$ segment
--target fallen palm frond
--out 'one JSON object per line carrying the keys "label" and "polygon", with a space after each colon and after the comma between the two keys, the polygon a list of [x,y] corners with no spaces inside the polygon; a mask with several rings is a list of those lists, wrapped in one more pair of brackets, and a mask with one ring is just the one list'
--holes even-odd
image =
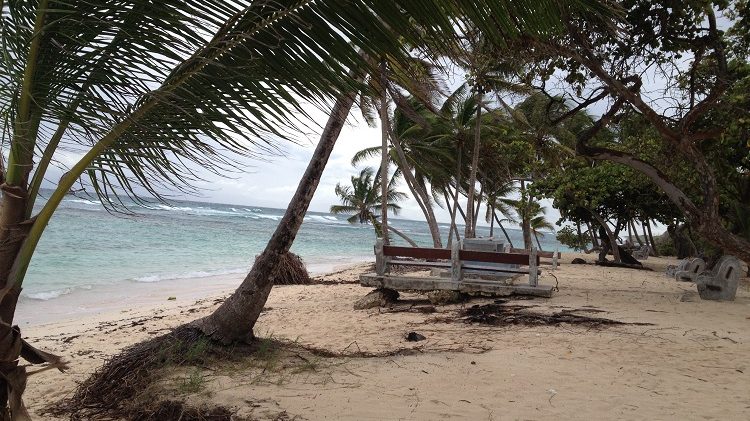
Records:
{"label": "fallen palm frond", "polygon": [[[630,323],[609,319],[575,314],[574,311],[585,311],[581,309],[575,310],[563,310],[559,312],[548,314],[529,311],[530,306],[516,305],[509,305],[503,300],[497,300],[497,302],[483,305],[475,305],[460,312],[461,319],[467,323],[476,323],[497,326],[524,325],[553,325],[568,324],[596,328],[615,325],[650,325],[650,323]],[[593,310],[599,312],[601,310]]]}

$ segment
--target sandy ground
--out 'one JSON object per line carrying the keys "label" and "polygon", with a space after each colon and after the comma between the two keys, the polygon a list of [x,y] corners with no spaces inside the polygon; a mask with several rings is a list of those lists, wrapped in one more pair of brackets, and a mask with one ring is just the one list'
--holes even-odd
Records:
{"label": "sandy ground", "polygon": [[[562,267],[553,273],[545,271],[541,283],[558,283],[559,289],[551,299],[521,300],[513,304],[535,306],[530,310],[547,313],[575,309],[580,314],[651,325],[624,325],[594,329],[578,326],[491,326],[468,324],[456,319],[461,308],[493,301],[481,298],[464,304],[441,306],[432,314],[383,312],[379,309],[354,311],[351,304],[370,290],[350,282],[364,269],[360,266],[324,277],[331,284],[275,287],[255,330],[258,336],[284,339],[350,356],[320,358],[300,364],[233,364],[195,372],[176,371],[165,383],[165,396],[173,394],[194,404],[208,403],[231,406],[239,415],[262,419],[338,419],[463,419],[480,420],[521,419],[748,419],[750,412],[750,280],[743,279],[736,302],[701,302],[694,286],[665,277],[663,269],[674,260],[649,258],[645,263],[653,272],[568,264],[575,255],[564,254]],[[169,301],[147,307],[130,308],[67,322],[24,327],[24,335],[36,346],[69,357],[72,369],[64,374],[49,371],[30,378],[25,401],[36,412],[48,403],[67,396],[77,383],[98,367],[107,356],[132,343],[153,336],[206,313],[216,306],[217,296],[193,302]],[[405,335],[413,330],[428,338],[420,342],[406,342]],[[199,380],[196,388],[171,387],[190,378]],[[377,357],[357,357],[358,351],[384,355]],[[406,294],[403,298],[414,300],[421,296]],[[591,262],[593,255],[581,256]]]}

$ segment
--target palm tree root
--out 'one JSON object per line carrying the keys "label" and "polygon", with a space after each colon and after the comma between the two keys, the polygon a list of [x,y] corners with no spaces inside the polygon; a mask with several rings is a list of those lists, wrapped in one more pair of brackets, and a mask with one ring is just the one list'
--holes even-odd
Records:
{"label": "palm tree root", "polygon": [[421,353],[413,347],[401,348],[377,353],[360,351],[354,342],[339,353],[282,340],[257,338],[251,343],[236,343],[228,346],[212,340],[203,332],[188,324],[180,326],[168,333],[131,346],[114,356],[77,387],[72,396],[46,408],[45,413],[59,418],[68,417],[72,420],[107,419],[123,419],[155,421],[201,421],[205,420],[218,421],[241,420],[230,410],[223,407],[192,407],[179,400],[159,398],[160,393],[154,393],[154,385],[169,375],[175,367],[204,367],[224,361],[240,361],[246,358],[269,358],[269,354],[287,354],[295,357],[295,361],[309,361],[310,357],[331,358],[378,358]]}
{"label": "palm tree root", "polygon": [[184,420],[205,420],[220,421],[232,419],[232,413],[225,408],[194,408],[177,401],[161,400],[154,394],[147,393],[148,388],[166,374],[165,368],[201,364],[206,358],[226,356],[230,355],[230,349],[213,342],[199,330],[184,324],[168,333],[131,346],[114,356],[82,383],[77,388],[71,397],[46,408],[48,414],[60,417],[67,415],[74,420],[97,419]]}
{"label": "palm tree root", "polygon": [[308,285],[313,283],[313,281],[309,274],[303,261],[300,256],[290,252],[286,252],[280,256],[279,262],[275,267],[273,276],[274,280],[274,285]]}

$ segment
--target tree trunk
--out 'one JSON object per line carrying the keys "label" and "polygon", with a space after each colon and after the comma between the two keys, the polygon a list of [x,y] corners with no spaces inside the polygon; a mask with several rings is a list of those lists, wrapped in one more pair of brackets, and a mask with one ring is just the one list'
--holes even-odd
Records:
{"label": "tree trunk", "polygon": [[478,167],[481,138],[481,119],[482,89],[477,85],[476,98],[477,106],[472,161],[468,185],[467,205],[466,214],[468,218],[466,221],[464,238],[475,238],[475,233],[473,227],[475,186]]}
{"label": "tree trunk", "polygon": [[650,250],[649,255],[653,256],[653,251],[654,247],[652,243],[651,243],[647,233],[645,220],[644,220],[642,221],[641,222],[641,226],[643,237],[644,244],[648,245]]}
{"label": "tree trunk", "polygon": [[501,229],[511,248],[513,248],[513,244],[508,234],[497,215],[493,212],[493,215],[498,224],[498,225]]}
{"label": "tree trunk", "polygon": [[522,211],[521,213],[523,238],[524,242],[524,249],[530,250],[532,246],[532,242],[530,224],[530,219],[528,213],[528,199],[526,195],[525,183],[524,179],[520,181],[521,187],[521,191]]}
{"label": "tree trunk", "polygon": [[476,237],[476,229],[479,217],[479,215],[481,204],[483,193],[484,184],[480,182],[480,189],[479,194],[477,197],[476,204],[476,208],[474,212],[473,219],[473,224],[472,231],[475,237]]}
{"label": "tree trunk", "polygon": [[601,246],[592,228],[590,223],[587,221],[586,223],[589,235],[590,235],[592,243],[592,247],[596,248],[600,248]]}
{"label": "tree trunk", "polygon": [[382,87],[379,110],[381,123],[381,154],[380,177],[381,183],[381,221],[384,244],[389,244],[387,213],[388,213],[388,199],[387,195],[388,191],[388,130],[387,126],[388,116],[388,107],[387,92],[383,83],[386,79],[386,62],[383,60],[380,65],[381,72],[380,77]]}
{"label": "tree trunk", "polygon": [[270,292],[274,282],[272,274],[280,259],[290,248],[300,227],[334,146],[356,97],[356,93],[350,93],[336,101],[317,146],[283,217],[280,221],[267,245],[238,289],[229,297],[211,314],[190,324],[214,340],[227,344],[234,342],[253,340],[253,328]]}
{"label": "tree trunk", "polygon": [[629,222],[633,230],[633,232],[637,242],[641,246],[644,244],[638,234],[637,229],[633,220],[630,220]]}
{"label": "tree trunk", "polygon": [[539,252],[540,251],[542,251],[542,248],[539,240],[538,235],[535,231],[534,233],[533,232],[534,236],[535,237]]}
{"label": "tree trunk", "polygon": [[[414,197],[424,214],[433,240],[433,244],[435,248],[442,248],[442,242],[439,228],[429,195],[417,181],[412,173],[399,139],[395,135],[389,127],[389,132],[391,136],[391,140],[398,157],[401,171]],[[390,126],[390,122],[387,124]]]}
{"label": "tree trunk", "polygon": [[628,241],[631,246],[634,245],[630,221],[628,221],[627,224],[628,237]]}
{"label": "tree trunk", "polygon": [[490,206],[491,217],[490,218],[490,232],[489,234],[490,238],[494,238],[494,206],[492,206],[491,207],[488,202],[488,206]]}
{"label": "tree trunk", "polygon": [[459,203],[457,206],[458,211],[462,217],[462,220],[463,218],[465,225],[467,221],[467,217],[466,214],[463,209],[460,205]]}
{"label": "tree trunk", "polygon": [[418,244],[409,237],[402,232],[391,226],[388,226],[388,229],[403,239],[413,247],[418,248],[419,246]]}
{"label": "tree trunk", "polygon": [[[611,229],[601,216],[600,216],[595,212],[591,212],[595,219],[599,222],[600,226],[604,229],[607,235],[609,242],[609,246],[612,250],[613,255],[616,263],[620,263],[622,262],[619,251],[618,245],[614,234]],[[607,247],[602,246],[602,252],[600,252],[600,261],[603,261],[606,256],[607,252]]]}
{"label": "tree trunk", "polygon": [[461,180],[462,156],[462,144],[460,139],[457,144],[457,151],[456,176],[456,189],[452,209],[453,207],[451,218],[451,228],[456,231],[456,241],[460,241],[456,224],[457,212],[459,195]]}
{"label": "tree trunk", "polygon": [[648,230],[648,233],[649,241],[651,245],[652,252],[654,257],[659,257],[659,253],[656,249],[656,244],[653,237],[651,227],[650,220],[648,219],[647,218],[645,224]]}
{"label": "tree trunk", "polygon": [[581,221],[576,221],[577,234],[578,238],[578,242],[583,251],[588,254],[591,250],[588,249],[587,245],[587,241],[585,241],[581,231],[580,222]]}
{"label": "tree trunk", "polygon": [[447,246],[449,248],[451,247],[454,233],[456,237],[457,241],[460,241],[460,237],[457,228],[455,224],[455,212],[456,214],[455,206],[452,205],[448,193],[443,189],[444,198],[446,202],[446,207],[448,211],[451,218],[451,223],[449,228],[449,232]]}
{"label": "tree trunk", "polygon": [[[3,191],[2,208],[0,215],[0,279],[2,290],[4,294],[0,300],[0,364],[0,420],[10,420],[10,412],[8,406],[9,388],[5,378],[15,378],[14,373],[17,369],[21,350],[15,347],[19,338],[12,328],[15,311],[21,290],[20,283],[11,274],[22,244],[28,233],[29,225],[20,224],[24,220],[26,204],[25,184],[18,186],[7,186],[16,188],[11,195],[7,191]],[[11,281],[14,285],[8,285]]]}

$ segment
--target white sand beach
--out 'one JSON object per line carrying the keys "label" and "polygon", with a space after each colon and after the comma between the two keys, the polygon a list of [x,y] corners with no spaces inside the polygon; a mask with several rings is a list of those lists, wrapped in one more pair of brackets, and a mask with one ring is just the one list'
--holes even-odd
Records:
{"label": "white sand beach", "polygon": [[[281,356],[270,372],[255,363],[240,367],[230,364],[201,369],[199,390],[188,392],[169,386],[191,374],[179,369],[164,381],[159,393],[195,404],[223,405],[235,412],[238,419],[636,419],[747,419],[750,405],[750,279],[743,278],[735,302],[700,301],[694,285],[665,277],[664,268],[675,260],[652,257],[645,262],[650,271],[568,264],[574,256],[593,261],[593,255],[564,254],[562,267],[553,273],[545,269],[542,283],[558,282],[559,290],[551,299],[513,300],[512,304],[532,307],[528,311],[551,313],[566,310],[579,314],[647,325],[618,325],[595,328],[569,325],[545,326],[491,326],[464,323],[457,315],[462,308],[492,302],[491,298],[475,299],[467,303],[439,306],[436,313],[388,312],[384,309],[354,311],[351,304],[370,290],[354,282],[367,265],[361,265],[321,277],[325,284],[275,287],[255,328],[258,337],[283,339],[341,355],[337,357],[316,357],[306,370],[299,370],[300,360],[291,354]],[[41,413],[47,405],[70,394],[76,385],[120,349],[210,312],[242,277],[221,280],[222,292],[199,288],[172,289],[175,300],[168,301],[166,294],[155,294],[150,301],[121,297],[122,309],[83,316],[69,321],[22,326],[24,336],[37,346],[67,357],[72,368],[66,373],[46,372],[30,377],[25,401],[38,419],[55,419]],[[404,336],[413,330],[427,337],[423,342],[407,342]],[[424,297],[405,293],[401,299],[416,300]]]}

